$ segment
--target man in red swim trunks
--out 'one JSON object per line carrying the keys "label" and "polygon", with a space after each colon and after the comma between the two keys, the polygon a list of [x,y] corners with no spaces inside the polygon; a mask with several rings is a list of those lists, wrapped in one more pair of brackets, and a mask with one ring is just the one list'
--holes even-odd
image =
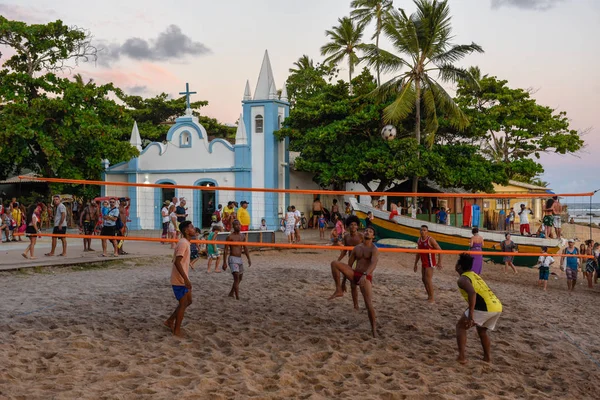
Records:
{"label": "man in red swim trunks", "polygon": [[[363,236],[363,242],[355,246],[350,255],[348,265],[339,261],[333,261],[331,264],[332,275],[336,284],[336,290],[333,295],[329,298],[331,300],[337,297],[343,296],[340,279],[340,272],[356,285],[360,287],[371,324],[373,337],[377,337],[376,328],[376,318],[374,309],[372,303],[372,274],[377,265],[378,259],[378,250],[373,241],[376,232],[370,227],[365,229]],[[354,271],[351,266],[356,262],[356,268]]]}
{"label": "man in red swim trunks", "polygon": [[[415,259],[414,268],[414,272],[417,272],[419,259],[421,260],[422,268],[422,280],[428,295],[428,300],[430,303],[434,303],[434,289],[432,281],[433,273],[434,268],[442,269],[441,258],[441,254],[438,254],[437,261],[435,255],[431,253],[417,253]],[[420,237],[417,243],[418,245],[418,249],[430,249],[441,250],[441,249],[436,240],[429,236],[427,225],[422,225],[420,229]]]}

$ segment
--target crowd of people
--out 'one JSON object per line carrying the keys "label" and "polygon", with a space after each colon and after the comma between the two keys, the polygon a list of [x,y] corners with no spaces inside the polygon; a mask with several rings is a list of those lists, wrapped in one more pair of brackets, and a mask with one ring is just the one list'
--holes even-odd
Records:
{"label": "crowd of people", "polygon": [[[39,235],[45,229],[53,228],[51,233],[55,235],[66,235],[69,222],[73,220],[81,234],[115,237],[115,239],[102,239],[102,250],[101,256],[107,257],[107,242],[111,242],[113,246],[112,256],[126,255],[123,245],[125,241],[119,240],[119,236],[126,236],[129,207],[128,199],[122,198],[108,198],[99,203],[95,201],[90,201],[83,207],[76,201],[69,211],[59,195],[54,195],[49,205],[39,200],[26,207],[14,198],[7,205],[0,205],[0,230],[4,236],[3,243],[23,241],[23,235],[30,241],[22,256],[27,259],[36,259],[35,248]],[[45,256],[55,256],[66,257],[68,248],[66,236],[53,236],[51,240],[51,249]],[[84,252],[95,251],[91,248],[92,238],[83,238]],[[60,238],[61,244],[61,252],[56,254],[57,245]]]}

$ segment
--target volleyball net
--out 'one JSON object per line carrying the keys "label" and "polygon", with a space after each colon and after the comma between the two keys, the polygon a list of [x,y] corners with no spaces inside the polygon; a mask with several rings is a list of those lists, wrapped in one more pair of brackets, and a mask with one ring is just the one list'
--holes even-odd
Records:
{"label": "volleyball net", "polygon": [[[65,235],[52,235],[52,209],[47,220],[43,220],[40,236],[100,239],[114,239],[101,235],[102,218],[100,217],[93,232],[87,235],[81,229],[82,214],[89,203],[95,204],[102,216],[102,209],[111,207],[110,199],[116,199],[126,226],[126,235],[118,240],[156,242],[173,242],[178,240],[170,234],[184,220],[190,221],[205,234],[215,225],[222,226],[224,230],[212,244],[222,245],[234,219],[238,219],[248,233],[248,241],[242,244],[251,247],[294,249],[350,250],[337,240],[339,231],[338,220],[343,224],[353,214],[359,218],[361,230],[369,225],[375,228],[380,251],[394,253],[425,253],[458,254],[470,250],[466,244],[475,226],[485,235],[484,240],[500,243],[508,231],[521,246],[518,256],[538,256],[544,242],[535,239],[558,239],[557,235],[582,242],[588,239],[600,241],[600,234],[593,227],[599,223],[600,209],[592,202],[593,192],[556,194],[539,189],[496,193],[440,192],[417,193],[392,191],[378,192],[355,190],[338,191],[317,189],[262,189],[217,186],[215,181],[204,180],[193,185],[178,185],[166,178],[153,183],[129,182],[126,174],[122,180],[109,182],[52,178],[32,178],[38,181],[61,185],[65,188],[81,185],[99,187],[100,197],[85,199],[61,195],[68,210],[67,221],[69,229]],[[421,225],[426,225],[443,250],[417,249],[415,245]],[[491,251],[471,252],[475,254],[500,256],[504,254],[499,249]],[[544,225],[544,219],[550,215],[552,226]],[[208,244],[203,235],[195,243]],[[51,199],[42,199],[47,204],[51,204]]]}

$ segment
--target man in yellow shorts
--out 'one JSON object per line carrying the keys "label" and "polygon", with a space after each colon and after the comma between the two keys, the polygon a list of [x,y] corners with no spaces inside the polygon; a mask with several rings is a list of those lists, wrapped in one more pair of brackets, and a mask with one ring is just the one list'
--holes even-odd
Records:
{"label": "man in yellow shorts", "polygon": [[459,288],[462,295],[468,303],[468,307],[457,323],[456,328],[456,332],[459,355],[457,361],[461,363],[466,363],[465,352],[467,337],[467,330],[475,325],[483,348],[484,355],[483,361],[490,362],[490,340],[487,333],[488,329],[494,330],[496,323],[502,312],[502,304],[479,275],[471,271],[473,263],[473,257],[465,253],[460,255],[455,269],[460,276],[457,282]]}

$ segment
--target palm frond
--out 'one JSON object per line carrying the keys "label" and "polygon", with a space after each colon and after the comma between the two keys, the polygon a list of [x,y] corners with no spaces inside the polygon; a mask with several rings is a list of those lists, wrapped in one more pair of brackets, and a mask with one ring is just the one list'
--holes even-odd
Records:
{"label": "palm frond", "polygon": [[447,91],[435,80],[430,77],[425,77],[426,90],[431,92],[437,109],[445,113],[449,118],[450,124],[454,127],[461,130],[465,128],[469,125],[469,121],[467,117]]}
{"label": "palm frond", "polygon": [[379,48],[373,44],[362,44],[360,48],[364,55],[363,59],[367,61],[367,67],[375,67],[379,66],[381,72],[386,73],[394,72],[400,70],[403,66],[411,68],[411,65],[401,58],[390,52]]}
{"label": "palm frond", "polygon": [[448,64],[459,61],[468,55],[474,52],[484,53],[484,52],[482,47],[474,43],[469,44],[471,45],[454,45],[448,50],[435,56],[431,57],[431,61],[435,64]]}
{"label": "palm frond", "polygon": [[426,119],[426,124],[424,132],[425,134],[425,142],[430,149],[432,147],[435,140],[435,135],[439,127],[436,105],[435,97],[432,91],[426,87],[423,91],[423,102],[425,111]]}
{"label": "palm frond", "polygon": [[443,64],[438,66],[437,70],[442,81],[447,82],[453,82],[453,83],[463,80],[469,84],[476,84],[472,76],[467,69],[449,64]]}
{"label": "palm frond", "polygon": [[385,108],[383,118],[385,123],[396,123],[403,120],[413,112],[415,105],[416,94],[414,88],[412,80],[406,80],[401,90],[398,94],[394,102]]}

